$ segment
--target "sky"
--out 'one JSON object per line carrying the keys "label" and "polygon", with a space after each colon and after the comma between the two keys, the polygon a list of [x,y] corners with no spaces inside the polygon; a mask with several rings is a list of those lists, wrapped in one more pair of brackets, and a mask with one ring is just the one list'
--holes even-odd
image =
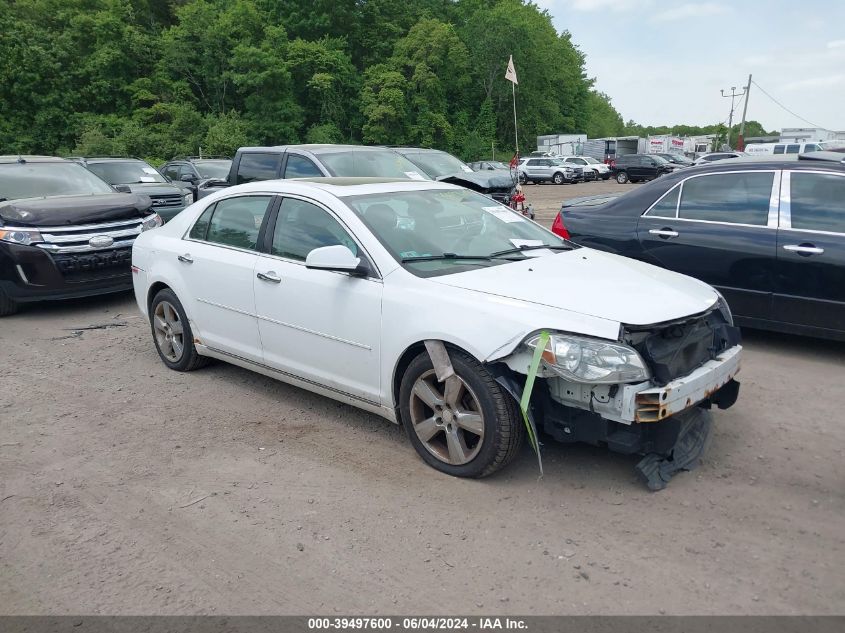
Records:
{"label": "sky", "polygon": [[[720,96],[720,89],[729,93],[733,85],[740,93],[751,73],[756,84],[795,114],[788,113],[752,83],[746,118],[759,121],[768,131],[789,127],[819,127],[845,131],[845,0],[534,0],[535,4],[549,12],[558,31],[569,30],[576,45],[585,53],[588,76],[596,78],[596,89],[608,94],[625,121],[632,119],[642,125],[705,124],[727,122],[731,99]],[[735,124],[741,116],[743,103],[736,99]]]}

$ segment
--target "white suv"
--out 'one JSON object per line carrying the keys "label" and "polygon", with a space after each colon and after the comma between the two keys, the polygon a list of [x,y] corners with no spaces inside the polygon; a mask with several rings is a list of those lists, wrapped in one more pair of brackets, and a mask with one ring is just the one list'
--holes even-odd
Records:
{"label": "white suv", "polygon": [[581,156],[568,156],[561,159],[565,162],[583,167],[585,180],[609,180],[611,173],[609,166],[591,157]]}

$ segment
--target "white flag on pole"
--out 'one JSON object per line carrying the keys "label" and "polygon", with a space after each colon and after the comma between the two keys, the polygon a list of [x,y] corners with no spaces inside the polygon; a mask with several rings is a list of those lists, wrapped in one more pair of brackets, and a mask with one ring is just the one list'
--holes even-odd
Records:
{"label": "white flag on pole", "polygon": [[513,59],[511,54],[505,75],[505,78],[510,81],[514,84],[518,85],[517,75],[515,69]]}

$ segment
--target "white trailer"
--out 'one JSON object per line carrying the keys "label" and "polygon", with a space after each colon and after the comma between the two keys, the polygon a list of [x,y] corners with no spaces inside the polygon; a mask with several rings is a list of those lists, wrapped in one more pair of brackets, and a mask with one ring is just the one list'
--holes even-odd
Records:
{"label": "white trailer", "polygon": [[587,138],[586,134],[555,134],[551,135],[543,135],[537,137],[537,150],[543,152],[564,156],[575,155],[581,155],[582,151],[582,147]]}
{"label": "white trailer", "polygon": [[655,154],[675,153],[684,154],[684,139],[668,135],[654,135],[648,137],[648,153]]}
{"label": "white trailer", "polygon": [[583,146],[583,155],[592,157],[607,164],[613,164],[618,156],[641,153],[646,153],[647,141],[643,138],[635,136],[629,136],[625,137],[610,137],[598,139],[590,139],[585,142]]}

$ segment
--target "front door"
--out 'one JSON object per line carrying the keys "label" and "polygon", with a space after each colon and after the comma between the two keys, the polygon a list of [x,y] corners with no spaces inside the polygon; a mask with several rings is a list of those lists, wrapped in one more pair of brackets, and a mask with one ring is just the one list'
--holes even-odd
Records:
{"label": "front door", "polygon": [[638,236],[646,261],[699,279],[714,286],[724,295],[735,315],[749,318],[770,319],[777,234],[777,190],[779,183],[779,171],[753,171],[709,174],[689,178],[672,189],[639,219]]}
{"label": "front door", "polygon": [[194,298],[194,303],[189,312],[195,334],[206,347],[256,361],[261,361],[261,353],[252,284],[255,265],[258,258],[256,251],[260,231],[273,196],[268,195],[242,195],[223,199],[207,209],[195,223],[184,243],[184,252],[178,256],[184,279]]}
{"label": "front door", "polygon": [[793,171],[785,172],[781,228],[778,233],[774,319],[782,322],[845,332],[845,175],[826,172]]}
{"label": "front door", "polygon": [[380,349],[382,285],[381,279],[356,277],[347,273],[305,268],[307,253],[316,248],[341,244],[347,246],[359,257],[366,256],[348,231],[328,209],[310,201],[286,197],[275,215],[270,254],[259,256],[255,268],[254,281],[256,308],[265,364],[298,377],[372,403],[380,403]]}

